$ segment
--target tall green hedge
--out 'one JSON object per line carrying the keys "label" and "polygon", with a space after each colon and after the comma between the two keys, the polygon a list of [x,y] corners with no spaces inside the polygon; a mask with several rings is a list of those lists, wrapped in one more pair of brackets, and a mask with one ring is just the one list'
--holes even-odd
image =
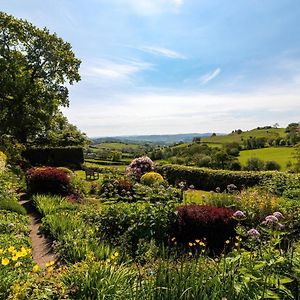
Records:
{"label": "tall green hedge", "polygon": [[235,184],[239,188],[244,187],[249,187],[260,184],[265,180],[270,179],[281,174],[285,174],[288,176],[292,176],[294,175],[278,172],[274,172],[270,171],[262,172],[237,171],[219,170],[215,170],[203,168],[191,167],[184,166],[178,165],[172,165],[168,164],[170,165],[157,166],[157,171],[163,175],[165,179],[167,179],[170,184],[175,184],[181,181],[186,181],[188,185],[193,185],[195,188],[210,191],[208,190],[213,190],[219,187],[223,190],[230,184]]}
{"label": "tall green hedge", "polygon": [[37,165],[50,166],[66,166],[72,168],[79,168],[84,161],[83,148],[79,147],[51,147],[47,148],[34,148],[28,149],[23,152],[23,157],[27,159],[31,164],[37,166]]}

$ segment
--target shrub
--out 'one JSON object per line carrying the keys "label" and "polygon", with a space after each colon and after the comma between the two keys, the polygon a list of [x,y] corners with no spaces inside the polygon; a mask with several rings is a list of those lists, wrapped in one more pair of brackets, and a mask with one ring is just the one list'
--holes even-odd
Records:
{"label": "shrub", "polygon": [[50,167],[46,167],[44,168],[31,168],[27,173],[27,179],[28,191],[33,194],[50,194],[63,195],[61,196],[67,195],[71,192],[70,179],[65,172],[56,168]]}
{"label": "shrub", "polygon": [[138,180],[140,179],[142,175],[148,172],[150,172],[154,170],[154,164],[152,160],[148,157],[146,156],[142,156],[144,157],[140,157],[133,160],[127,168],[126,170],[127,174],[135,176]]}
{"label": "shrub", "polygon": [[266,161],[265,164],[265,170],[278,170],[279,172],[280,168],[280,165],[275,161]]}
{"label": "shrub", "polygon": [[68,168],[64,167],[58,167],[57,169],[62,171],[68,175],[69,176],[70,176],[74,175],[73,171]]}
{"label": "shrub", "polygon": [[150,186],[154,185],[155,184],[160,184],[164,182],[164,180],[160,173],[153,172],[149,172],[145,174],[144,174],[141,178],[140,182],[145,185]]}
{"label": "shrub", "polygon": [[260,159],[256,157],[252,157],[248,159],[246,163],[245,169],[249,171],[260,171],[264,169],[264,162]]}
{"label": "shrub", "polygon": [[226,208],[219,208],[206,205],[185,205],[177,207],[177,219],[174,232],[174,235],[179,243],[186,245],[191,242],[193,242],[197,239],[201,240],[206,239],[207,245],[212,253],[217,253],[223,250],[226,240],[229,239],[235,235],[236,220],[232,218],[234,211]]}
{"label": "shrub", "polygon": [[175,204],[172,202],[164,204],[160,203],[120,203],[112,205],[103,206],[102,211],[91,211],[85,215],[86,223],[95,225],[99,228],[98,235],[100,238],[104,238],[114,245],[122,246],[128,250],[133,256],[137,248],[140,240],[142,239],[149,243],[152,239],[158,242],[162,242],[167,240],[176,218],[175,211]]}
{"label": "shrub", "polygon": [[52,148],[36,148],[28,149],[23,152],[23,156],[33,165],[59,166],[67,166],[73,168],[79,168],[84,161],[83,150],[81,147],[54,147]]}
{"label": "shrub", "polygon": [[214,190],[219,186],[221,190],[225,190],[229,184],[234,184],[240,189],[244,186],[249,187],[260,184],[263,179],[271,178],[276,175],[281,173],[263,172],[232,171],[224,170],[215,170],[202,168],[182,166],[178,165],[165,165],[157,167],[158,172],[162,174],[166,178],[170,184],[176,184],[182,181],[186,182],[188,186],[192,185],[196,188],[208,191]]}

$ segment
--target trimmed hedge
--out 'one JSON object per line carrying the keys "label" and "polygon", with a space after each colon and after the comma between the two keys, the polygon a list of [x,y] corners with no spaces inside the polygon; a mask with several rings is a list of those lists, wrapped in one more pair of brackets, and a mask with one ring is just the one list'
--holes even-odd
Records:
{"label": "trimmed hedge", "polygon": [[161,166],[157,166],[156,171],[163,175],[164,178],[171,184],[177,184],[182,181],[186,181],[187,185],[192,185],[196,188],[208,191],[213,190],[219,187],[224,191],[229,184],[234,184],[240,189],[244,187],[249,187],[257,185],[263,182],[264,180],[271,179],[281,174],[292,176],[291,174],[270,171],[260,172],[239,171],[219,170],[206,169],[204,168],[190,167],[178,165],[165,165]]}
{"label": "trimmed hedge", "polygon": [[23,157],[27,159],[32,165],[36,166],[40,165],[47,166],[66,166],[72,168],[79,168],[84,163],[83,148],[79,147],[53,147],[49,148],[34,148],[28,149],[22,153]]}

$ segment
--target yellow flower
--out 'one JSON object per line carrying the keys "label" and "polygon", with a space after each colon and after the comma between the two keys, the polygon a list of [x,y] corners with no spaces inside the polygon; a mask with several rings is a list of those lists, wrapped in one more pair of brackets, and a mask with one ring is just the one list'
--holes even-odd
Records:
{"label": "yellow flower", "polygon": [[7,258],[3,258],[1,263],[2,263],[3,266],[5,266],[9,264],[10,262],[11,261]]}
{"label": "yellow flower", "polygon": [[204,246],[205,248],[205,243],[204,242],[200,242],[199,244],[200,246]]}
{"label": "yellow flower", "polygon": [[12,257],[13,262],[14,261],[17,261],[19,257],[15,255],[15,256]]}
{"label": "yellow flower", "polygon": [[235,246],[238,247],[239,245],[239,243],[235,243]]}
{"label": "yellow flower", "polygon": [[177,239],[174,237],[170,240],[173,242]]}
{"label": "yellow flower", "polygon": [[20,262],[16,262],[14,267],[16,268],[21,266],[23,264]]}
{"label": "yellow flower", "polygon": [[190,242],[187,244],[191,247],[194,245],[192,244],[194,243]]}
{"label": "yellow flower", "polygon": [[52,265],[51,267],[48,267],[47,269],[48,274],[49,273],[53,272],[54,268]]}
{"label": "yellow flower", "polygon": [[54,261],[50,261],[45,264],[45,265],[47,268],[53,266],[55,262]]}
{"label": "yellow flower", "polygon": [[111,259],[107,259],[106,262],[109,263],[111,262]]}
{"label": "yellow flower", "polygon": [[115,257],[118,257],[119,255],[118,251],[117,253],[116,251],[114,254]]}
{"label": "yellow flower", "polygon": [[35,265],[32,270],[34,273],[38,272],[40,269],[41,268],[37,265]]}
{"label": "yellow flower", "polygon": [[188,255],[191,256],[192,256],[192,252],[189,252]]}
{"label": "yellow flower", "polygon": [[228,244],[231,242],[228,240],[227,239],[225,243]]}
{"label": "yellow flower", "polygon": [[200,243],[200,240],[198,239],[195,240],[196,243]]}
{"label": "yellow flower", "polygon": [[16,251],[14,246],[10,246],[8,249],[8,252],[14,253],[12,252]]}

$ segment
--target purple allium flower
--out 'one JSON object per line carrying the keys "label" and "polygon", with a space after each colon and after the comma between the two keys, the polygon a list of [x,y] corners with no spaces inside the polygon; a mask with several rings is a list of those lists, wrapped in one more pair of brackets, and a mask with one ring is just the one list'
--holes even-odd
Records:
{"label": "purple allium flower", "polygon": [[278,225],[278,229],[281,230],[283,230],[285,227],[285,225],[280,223],[276,224]]}
{"label": "purple allium flower", "polygon": [[247,232],[250,237],[253,238],[257,238],[261,235],[260,234],[257,230],[253,228],[254,229],[251,229]]}
{"label": "purple allium flower", "polygon": [[265,221],[262,222],[262,224],[267,225],[273,225],[271,224],[276,223],[278,222],[278,218],[273,215],[270,215],[265,218]]}
{"label": "purple allium flower", "polygon": [[233,215],[233,217],[237,219],[241,219],[246,218],[246,215],[241,211],[240,210],[236,211]]}
{"label": "purple allium flower", "polygon": [[281,214],[283,213],[278,212],[274,212],[273,215],[274,216],[279,220],[284,218],[285,217]]}

